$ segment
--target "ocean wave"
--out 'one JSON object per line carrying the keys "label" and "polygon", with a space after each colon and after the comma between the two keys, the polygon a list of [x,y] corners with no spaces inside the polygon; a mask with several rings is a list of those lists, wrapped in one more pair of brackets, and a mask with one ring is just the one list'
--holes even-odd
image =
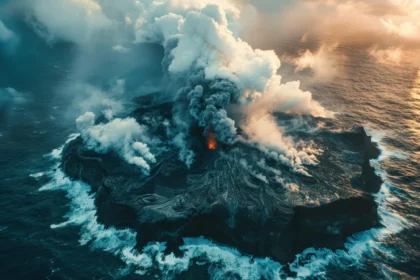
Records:
{"label": "ocean wave", "polygon": [[73,133],[75,134],[71,134],[63,145],[58,148],[55,149],[50,152],[49,154],[45,155],[45,156],[49,158],[58,160],[61,159],[62,152],[64,148],[66,145],[67,144],[78,137],[81,134],[77,133]]}

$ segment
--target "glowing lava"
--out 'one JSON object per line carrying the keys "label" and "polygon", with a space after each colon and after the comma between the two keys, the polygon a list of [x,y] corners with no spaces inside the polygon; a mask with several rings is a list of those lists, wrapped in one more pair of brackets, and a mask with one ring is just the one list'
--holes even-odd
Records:
{"label": "glowing lava", "polygon": [[209,150],[216,150],[217,148],[217,141],[212,130],[213,129],[208,129],[207,132],[207,146]]}

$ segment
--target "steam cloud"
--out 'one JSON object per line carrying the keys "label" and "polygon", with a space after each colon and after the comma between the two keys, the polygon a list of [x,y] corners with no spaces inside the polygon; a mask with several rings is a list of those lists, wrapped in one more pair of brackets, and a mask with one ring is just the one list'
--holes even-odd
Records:
{"label": "steam cloud", "polygon": [[63,0],[59,1],[53,0],[37,0],[32,3],[35,19],[32,23],[38,33],[50,42],[60,39],[78,43],[82,43],[90,39],[98,32],[111,26],[111,22],[103,13],[100,5],[93,0]]}
{"label": "steam cloud", "polygon": [[323,152],[317,149],[313,149],[309,147],[302,147],[298,149],[292,138],[284,136],[284,132],[281,127],[279,127],[271,115],[266,114],[261,116],[254,116],[249,118],[247,123],[244,127],[245,132],[247,133],[253,142],[257,143],[257,147],[261,150],[268,156],[279,161],[285,165],[291,167],[294,172],[309,176],[309,174],[304,170],[304,165],[314,165],[318,164],[316,156]]}
{"label": "steam cloud", "polygon": [[0,128],[2,128],[2,126],[7,125],[10,118],[13,118],[13,107],[19,105],[26,103],[27,99],[25,98],[25,94],[19,92],[12,88],[0,88]]}
{"label": "steam cloud", "polygon": [[[278,73],[281,63],[274,51],[255,49],[240,38],[241,13],[231,2],[219,0],[191,1],[187,0],[153,1],[135,1],[125,0],[115,5],[108,1],[80,0],[65,0],[61,1],[39,0],[32,4],[36,21],[32,21],[36,30],[49,41],[60,39],[66,40],[83,45],[102,32],[124,31],[115,33],[123,33],[132,28],[132,34],[127,35],[126,42],[132,37],[135,44],[150,43],[157,44],[163,47],[165,55],[162,64],[164,73],[170,82],[182,86],[169,91],[175,103],[173,121],[167,124],[168,136],[172,137],[171,143],[180,149],[179,158],[189,166],[194,162],[194,152],[190,146],[190,127],[197,124],[205,131],[210,129],[214,132],[217,140],[229,145],[239,141],[247,142],[252,141],[269,150],[274,149],[278,159],[300,172],[303,164],[316,164],[315,156],[302,148],[297,149],[291,139],[283,136],[281,129],[274,129],[275,121],[271,114],[275,112],[280,112],[327,117],[332,115],[317,102],[313,100],[310,92],[301,90],[299,82],[282,83]],[[121,110],[113,101],[107,106],[118,110],[102,111],[111,122],[104,124],[94,125],[94,113],[87,113],[78,119],[77,123],[83,137],[90,147],[100,152],[111,150],[119,152],[124,159],[142,168],[144,172],[148,171],[154,159],[143,142],[137,142],[142,133],[142,126],[136,126],[133,119],[113,119]],[[115,35],[119,39],[107,48],[123,53],[136,46],[126,47],[120,44],[121,38]],[[250,140],[244,140],[238,133],[238,126],[248,135]],[[262,121],[269,131],[256,129],[255,125]],[[233,117],[232,111],[240,112],[240,120]],[[269,133],[271,140],[264,140],[265,133]],[[275,138],[280,141],[274,145]]]}
{"label": "steam cloud", "polygon": [[75,107],[79,108],[82,112],[91,111],[94,113],[99,114],[100,113],[104,115],[106,119],[111,120],[116,116],[123,112],[124,108],[125,79],[117,79],[111,84],[111,88],[108,90],[102,90],[99,88],[88,84],[82,83],[75,83],[69,88],[65,90],[69,94],[76,92],[79,94],[74,98]]}
{"label": "steam cloud", "polygon": [[5,24],[0,20],[0,42],[2,43],[6,43],[10,41],[14,36],[14,34],[11,30],[7,28]]}
{"label": "steam cloud", "polygon": [[[218,140],[227,144],[231,144],[238,140],[237,129],[237,123],[229,116],[228,109],[229,105],[236,106],[248,113],[248,119],[256,110],[266,115],[273,112],[281,112],[305,114],[325,117],[330,114],[318,103],[312,100],[311,93],[300,90],[298,82],[281,84],[281,78],[277,73],[280,66],[280,61],[273,51],[255,50],[245,42],[238,38],[230,28],[233,23],[239,16],[239,12],[231,6],[208,4],[201,7],[191,7],[179,5],[175,2],[170,1],[166,3],[153,3],[145,7],[142,15],[138,21],[136,36],[137,42],[151,42],[161,44],[165,49],[167,55],[165,63],[167,70],[172,77],[185,77],[187,85],[179,90],[176,96],[177,102],[188,103],[189,115],[199,123],[205,130],[212,129],[215,133]],[[284,156],[295,152],[294,160],[288,161],[295,169],[300,170],[301,162],[315,162],[306,159],[311,157],[305,154],[303,159],[299,159],[301,153],[288,150],[289,145],[277,150]],[[246,127],[249,123],[243,122],[245,132],[252,130]],[[283,138],[278,131],[277,138]]]}
{"label": "steam cloud", "polygon": [[145,175],[149,174],[150,168],[150,163],[155,163],[156,161],[155,157],[151,152],[146,142],[151,141],[147,136],[147,132],[145,127],[138,124],[135,119],[131,118],[122,119],[118,118],[115,119],[106,124],[94,124],[95,116],[92,112],[87,112],[76,120],[78,129],[87,145],[91,149],[103,154],[113,151],[117,153],[129,163],[133,164],[140,168]]}

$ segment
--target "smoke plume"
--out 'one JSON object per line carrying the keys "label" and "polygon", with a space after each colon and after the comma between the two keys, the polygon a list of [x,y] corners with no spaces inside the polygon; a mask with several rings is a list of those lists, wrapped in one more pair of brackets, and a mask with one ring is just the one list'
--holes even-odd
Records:
{"label": "smoke plume", "polygon": [[[166,3],[158,3],[154,2],[149,6],[144,6],[144,12],[137,25],[136,38],[137,42],[151,42],[160,44],[165,48],[166,60],[164,64],[169,75],[175,79],[183,78],[187,84],[176,93],[176,102],[185,104],[180,106],[189,111],[190,115],[185,117],[184,110],[179,110],[183,115],[179,119],[191,118],[206,131],[210,129],[214,132],[218,140],[227,144],[235,143],[239,138],[237,131],[238,126],[244,126],[244,131],[249,132],[253,130],[253,121],[242,121],[238,123],[229,115],[229,109],[233,107],[245,113],[245,119],[253,120],[252,116],[257,110],[259,115],[265,115],[264,119],[269,119],[269,114],[275,112],[306,114],[324,117],[331,115],[319,103],[313,100],[310,92],[302,91],[299,87],[299,82],[281,84],[281,78],[277,73],[280,66],[280,61],[274,52],[254,49],[247,43],[239,38],[235,32],[231,30],[232,22],[239,17],[239,12],[231,7],[212,3],[199,7],[195,6],[181,5],[170,1]],[[294,158],[286,161],[292,166],[297,165],[296,169],[300,170],[301,162],[315,162],[311,160],[299,159],[300,153],[288,149],[293,145],[289,143],[277,151],[285,157]],[[256,141],[260,141],[263,135],[250,138]],[[187,134],[185,128],[181,135]],[[260,142],[264,145],[269,143]]]}
{"label": "smoke plume", "polygon": [[[159,1],[135,1],[125,0],[117,4],[102,0],[67,0],[63,1],[39,0],[31,4],[34,17],[31,21],[36,31],[50,42],[61,39],[86,47],[89,43],[96,48],[102,33],[113,36],[103,36],[102,41],[107,45],[106,49],[117,55],[131,54],[137,47],[146,44],[158,45],[164,52],[163,60],[155,63],[161,65],[164,78],[163,94],[174,102],[173,118],[167,126],[168,141],[179,149],[179,158],[189,166],[194,162],[195,153],[192,148],[190,131],[193,126],[201,126],[203,133],[211,130],[218,142],[230,145],[238,141],[254,142],[265,149],[274,149],[278,159],[297,171],[303,170],[302,164],[315,164],[314,155],[306,153],[295,145],[292,139],[283,136],[281,129],[275,129],[276,124],[272,114],[278,112],[326,117],[332,115],[313,99],[310,92],[301,90],[299,82],[282,83],[281,77],[278,73],[281,63],[275,51],[255,49],[241,38],[244,16],[232,1],[214,0],[197,1],[181,0]],[[106,100],[94,87],[87,87],[97,98],[98,102],[105,108],[102,112],[111,122],[94,126],[92,113],[87,113],[79,118],[77,123],[82,135],[90,146],[101,153],[110,150],[118,151],[124,159],[148,171],[154,158],[147,149],[138,138],[142,135],[141,126],[135,126],[132,119],[122,119],[117,116],[122,110],[115,98]],[[256,129],[255,124],[262,121],[268,130]],[[238,133],[239,127],[248,136],[247,141]],[[278,144],[264,138],[268,132],[271,139],[279,139]]]}
{"label": "smoke plume", "polygon": [[147,128],[138,124],[135,119],[129,118],[123,119],[117,118],[105,124],[94,124],[95,116],[92,112],[88,112],[76,119],[78,129],[83,139],[89,148],[99,153],[105,154],[111,151],[115,152],[128,162],[140,168],[145,175],[149,174],[150,168],[150,163],[155,163],[156,161],[155,157],[151,152],[146,142],[151,141],[147,135]]}

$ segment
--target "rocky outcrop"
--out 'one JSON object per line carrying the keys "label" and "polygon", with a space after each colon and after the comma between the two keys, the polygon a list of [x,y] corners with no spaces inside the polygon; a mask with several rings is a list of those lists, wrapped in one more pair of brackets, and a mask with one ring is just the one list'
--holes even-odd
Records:
{"label": "rocky outcrop", "polygon": [[295,235],[294,244],[295,254],[309,247],[321,248],[338,249],[342,248],[346,238],[357,232],[363,231],[379,225],[379,221],[376,204],[369,195],[364,197],[357,197],[335,201],[315,208],[303,207],[296,207],[293,221],[291,225],[293,229],[292,231]]}
{"label": "rocky outcrop", "polygon": [[359,178],[356,177],[355,186],[363,189],[369,192],[374,193],[378,192],[383,182],[380,176],[375,173],[375,169],[371,166],[370,161],[371,159],[375,159],[379,157],[380,151],[376,143],[372,142],[371,137],[367,135],[366,130],[362,127],[356,127],[353,132],[348,132],[342,133],[342,137],[346,138],[348,142],[350,140],[352,144],[357,146],[361,150],[365,152],[362,158],[362,172]]}

